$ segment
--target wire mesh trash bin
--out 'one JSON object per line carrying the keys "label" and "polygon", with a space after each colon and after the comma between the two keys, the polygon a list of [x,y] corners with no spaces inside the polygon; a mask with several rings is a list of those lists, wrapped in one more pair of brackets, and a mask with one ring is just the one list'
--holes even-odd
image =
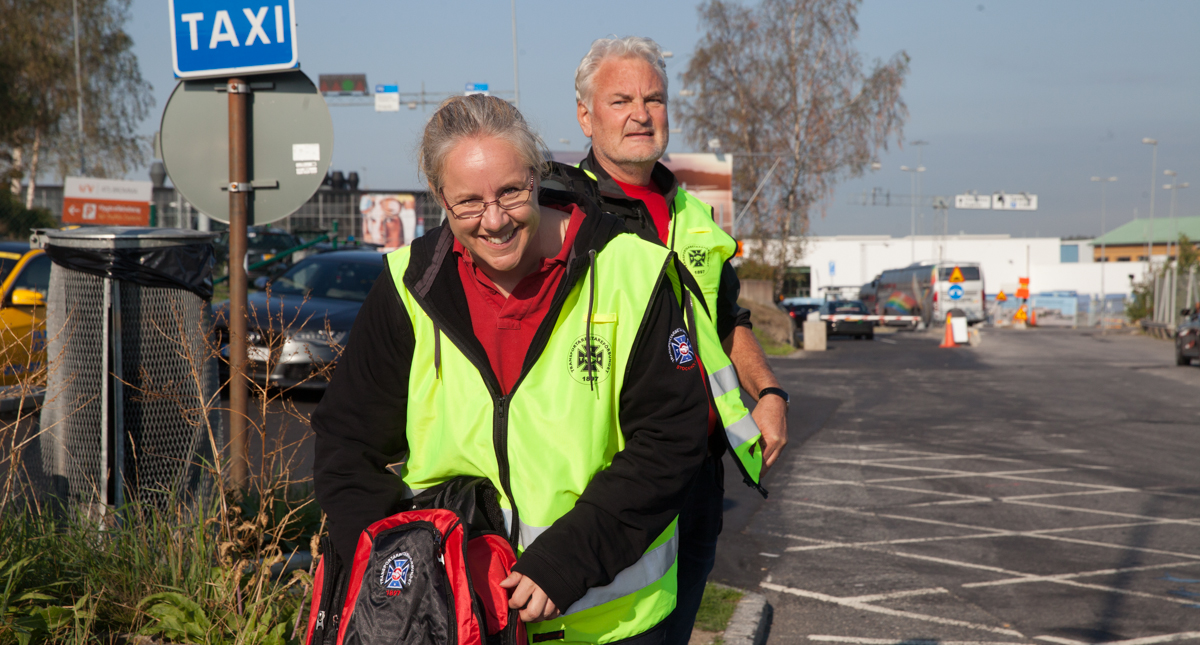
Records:
{"label": "wire mesh trash bin", "polygon": [[161,506],[200,484],[204,462],[212,460],[213,448],[222,446],[216,356],[210,337],[214,234],[182,229],[95,227],[70,230],[37,230],[31,241],[53,259],[46,315],[48,381],[41,417],[43,469],[50,478],[53,496],[81,503],[103,503],[118,507],[131,500]]}

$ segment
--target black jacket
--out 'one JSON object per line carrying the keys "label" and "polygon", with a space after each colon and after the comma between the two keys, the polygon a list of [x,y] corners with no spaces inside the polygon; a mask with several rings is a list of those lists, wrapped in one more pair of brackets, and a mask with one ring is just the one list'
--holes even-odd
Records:
{"label": "black jacket", "polygon": [[[627,446],[614,457],[611,467],[595,475],[574,507],[526,549],[515,569],[535,581],[559,608],[566,609],[592,587],[608,584],[617,573],[637,561],[677,514],[689,485],[705,456],[706,394],[699,370],[677,370],[667,350],[671,331],[685,326],[683,315],[666,279],[655,294],[635,343],[620,398],[620,422]],[[352,558],[359,533],[373,522],[406,509],[401,479],[388,467],[408,458],[405,428],[409,374],[415,341],[413,328],[389,271],[383,271],[364,303],[325,395],[311,418],[316,440],[314,479],[317,499],[327,514],[334,547],[345,562]],[[474,335],[465,293],[450,249],[453,238],[445,224],[414,241],[404,282],[411,292],[423,294],[425,308],[449,340],[478,367],[494,396],[501,391],[483,348]],[[538,198],[544,204],[578,201],[587,214],[569,255],[567,270],[528,351],[523,374],[538,360],[572,286],[586,275],[589,249],[599,251],[615,236],[629,233],[621,222],[579,196],[544,189]]]}
{"label": "black jacket", "polygon": [[[657,227],[643,202],[627,196],[596,159],[594,151],[590,151],[578,168],[552,161],[550,176],[542,185],[583,194],[599,202],[602,210],[621,219],[629,229],[644,239],[662,245]],[[716,306],[716,323],[719,337],[724,340],[739,326],[751,328],[750,313],[738,305],[740,282],[733,266],[727,261],[723,264]],[[663,191],[668,206],[672,204],[680,187],[674,174],[661,163],[656,163],[651,176],[655,185]],[[597,177],[593,181],[583,170],[588,170]]]}

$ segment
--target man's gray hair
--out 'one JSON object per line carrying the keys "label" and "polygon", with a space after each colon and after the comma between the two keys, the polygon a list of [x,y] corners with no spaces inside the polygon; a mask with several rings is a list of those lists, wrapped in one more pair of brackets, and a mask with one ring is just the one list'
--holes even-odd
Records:
{"label": "man's gray hair", "polygon": [[610,58],[637,58],[647,61],[660,77],[665,90],[668,82],[666,71],[666,66],[661,47],[652,39],[638,36],[628,36],[624,38],[602,38],[594,41],[589,51],[580,62],[575,77],[576,99],[590,108],[593,90],[592,79],[602,62]]}

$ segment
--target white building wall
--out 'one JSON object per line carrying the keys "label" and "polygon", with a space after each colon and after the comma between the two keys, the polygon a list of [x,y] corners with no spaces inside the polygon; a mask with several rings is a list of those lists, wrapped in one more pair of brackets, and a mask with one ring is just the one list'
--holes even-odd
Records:
{"label": "white building wall", "polygon": [[[1127,294],[1131,293],[1129,275],[1140,281],[1145,268],[1144,263],[1060,263],[1062,239],[1056,237],[1016,238],[1005,235],[953,235],[948,237],[923,236],[895,238],[886,236],[834,236],[812,237],[806,240],[802,259],[793,265],[810,267],[814,296],[821,287],[863,285],[885,270],[907,266],[915,259],[920,263],[943,261],[976,262],[982,266],[987,294],[994,294],[1002,288],[1012,297],[1020,277],[1030,276],[1032,293],[1052,291],[1075,291],[1081,294],[1100,294],[1101,270],[1105,271],[1105,292],[1111,294]],[[1091,256],[1091,246],[1085,243],[1080,245],[1080,257]]]}

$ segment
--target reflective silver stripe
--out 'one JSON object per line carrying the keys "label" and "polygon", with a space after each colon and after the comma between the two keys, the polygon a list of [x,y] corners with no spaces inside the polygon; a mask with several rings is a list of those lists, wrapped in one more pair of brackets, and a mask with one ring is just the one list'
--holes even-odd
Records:
{"label": "reflective silver stripe", "polygon": [[402,493],[402,499],[411,499],[425,491],[427,489],[417,488],[412,488],[405,484]]}
{"label": "reflective silver stripe", "polygon": [[[551,527],[547,526],[533,526],[520,521],[520,529],[519,542],[522,549],[526,549],[543,533]],[[505,522],[505,529],[506,533],[511,531],[511,521],[512,513],[511,509],[505,508],[500,508]]]}
{"label": "reflective silver stripe", "polygon": [[731,445],[736,448],[760,435],[761,433],[754,420],[750,414],[746,414],[742,419],[725,428],[727,436]]}
{"label": "reflective silver stripe", "polygon": [[634,564],[618,573],[611,583],[602,587],[595,587],[588,590],[585,595],[569,607],[563,615],[568,615],[590,609],[636,592],[656,582],[669,572],[676,560],[678,545],[677,533],[666,542],[646,553]]}
{"label": "reflective silver stripe", "polygon": [[725,394],[738,388],[739,384],[737,374],[732,364],[713,373],[709,377],[710,387],[713,393],[714,398],[718,398]]}

